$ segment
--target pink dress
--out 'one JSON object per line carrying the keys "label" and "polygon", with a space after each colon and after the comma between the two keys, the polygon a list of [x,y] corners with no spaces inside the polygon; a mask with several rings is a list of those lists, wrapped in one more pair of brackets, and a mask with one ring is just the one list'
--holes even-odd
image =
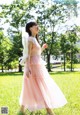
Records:
{"label": "pink dress", "polygon": [[30,37],[29,40],[32,41],[33,45],[31,52],[30,65],[31,69],[31,73],[28,79],[27,75],[26,77],[27,68],[27,64],[25,64],[24,69],[23,79],[22,86],[21,94],[19,100],[20,105],[24,105],[25,109],[27,109],[31,111],[40,110],[38,109],[47,108],[56,108],[64,106],[67,102],[67,101],[64,95],[53,79],[51,78],[45,66],[41,57],[41,48],[39,44],[36,39],[37,38]]}

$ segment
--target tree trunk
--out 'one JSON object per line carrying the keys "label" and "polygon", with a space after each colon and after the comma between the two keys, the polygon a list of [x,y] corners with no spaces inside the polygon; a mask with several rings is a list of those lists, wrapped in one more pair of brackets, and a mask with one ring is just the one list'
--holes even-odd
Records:
{"label": "tree trunk", "polygon": [[19,72],[22,72],[22,67],[19,63]]}
{"label": "tree trunk", "polygon": [[51,71],[50,62],[50,54],[47,54],[47,65],[48,71]]}
{"label": "tree trunk", "polygon": [[71,73],[73,70],[73,54],[71,50]]}
{"label": "tree trunk", "polygon": [[4,72],[3,69],[3,64],[2,67],[2,72]]}
{"label": "tree trunk", "polygon": [[65,68],[66,64],[65,55],[64,53],[64,71],[66,71],[66,66]]}

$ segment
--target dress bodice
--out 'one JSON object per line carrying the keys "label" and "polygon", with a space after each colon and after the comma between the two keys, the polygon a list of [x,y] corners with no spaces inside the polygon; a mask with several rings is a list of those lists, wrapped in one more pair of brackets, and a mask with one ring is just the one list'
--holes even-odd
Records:
{"label": "dress bodice", "polygon": [[41,55],[41,47],[39,43],[38,42],[35,37],[29,37],[29,42],[30,40],[33,44],[32,43],[31,55],[29,56],[34,56]]}
{"label": "dress bodice", "polygon": [[35,40],[37,39],[33,37],[29,37],[29,41],[32,41],[33,45],[32,46],[30,57],[30,63],[31,65],[38,64],[44,64],[45,66],[46,62],[41,58],[41,47],[37,40]]}

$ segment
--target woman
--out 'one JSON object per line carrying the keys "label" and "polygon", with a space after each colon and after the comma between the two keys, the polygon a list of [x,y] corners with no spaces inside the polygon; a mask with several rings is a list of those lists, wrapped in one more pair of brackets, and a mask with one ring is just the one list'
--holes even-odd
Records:
{"label": "woman", "polygon": [[[47,112],[48,115],[54,115],[53,110],[52,112],[51,108],[57,108],[62,106],[66,104],[67,102],[67,101],[60,89],[54,81],[50,76],[41,57],[41,53],[44,49],[48,47],[47,44],[43,44],[42,48],[39,43],[37,35],[38,35],[39,30],[38,25],[34,22],[30,22],[26,24],[26,34],[27,32],[29,36],[28,39],[25,37],[28,41],[28,54],[29,55],[25,56],[25,61],[24,71],[23,80],[22,89],[19,102],[20,102],[20,110],[18,114],[19,115],[25,115],[25,110],[28,109],[31,111],[39,110],[43,108],[45,108]],[[24,43],[27,44],[27,42]],[[25,52],[24,54],[26,54]],[[27,50],[27,47],[26,48]]]}

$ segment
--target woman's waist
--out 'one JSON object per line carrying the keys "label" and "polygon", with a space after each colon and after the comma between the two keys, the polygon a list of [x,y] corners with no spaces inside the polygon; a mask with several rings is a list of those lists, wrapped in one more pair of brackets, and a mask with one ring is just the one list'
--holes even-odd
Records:
{"label": "woman's waist", "polygon": [[31,55],[30,58],[30,60],[37,60],[41,59],[41,55],[37,54],[39,55],[36,54],[35,55]]}
{"label": "woman's waist", "polygon": [[41,52],[39,51],[33,51],[35,52],[31,52],[31,57],[36,56],[40,56],[41,54]]}
{"label": "woman's waist", "polygon": [[32,65],[39,64],[43,64],[46,65],[44,64],[45,62],[41,57],[41,55],[33,55],[35,56],[31,56],[30,61],[31,66]]}

